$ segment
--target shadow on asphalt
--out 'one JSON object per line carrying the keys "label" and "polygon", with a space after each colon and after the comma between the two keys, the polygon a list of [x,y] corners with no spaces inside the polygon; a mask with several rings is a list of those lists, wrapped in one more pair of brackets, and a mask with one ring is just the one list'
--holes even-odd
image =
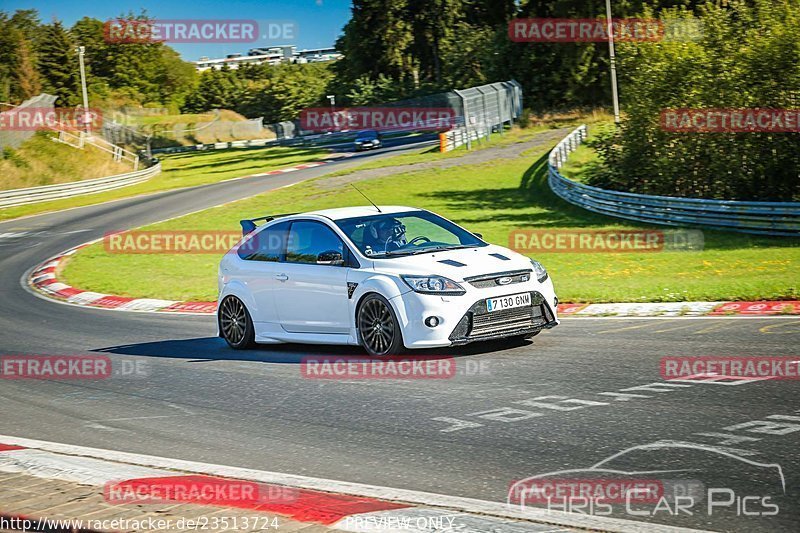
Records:
{"label": "shadow on asphalt", "polygon": [[[289,344],[261,345],[249,350],[234,350],[228,347],[223,339],[215,337],[203,337],[194,339],[170,340],[113,346],[92,350],[94,352],[133,356],[157,357],[187,359],[191,362],[221,361],[245,361],[286,364],[301,364],[304,358],[350,358],[362,360],[373,359],[356,346],[346,346]],[[484,355],[531,345],[533,341],[512,339],[495,342],[484,342],[449,348],[407,351],[402,357],[411,358],[432,359],[450,357],[454,358]]]}

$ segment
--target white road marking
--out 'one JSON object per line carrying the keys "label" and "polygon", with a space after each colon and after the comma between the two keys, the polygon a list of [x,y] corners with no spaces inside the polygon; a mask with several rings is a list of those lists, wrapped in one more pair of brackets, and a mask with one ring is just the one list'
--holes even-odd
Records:
{"label": "white road marking", "polygon": [[11,232],[13,233],[0,233],[0,240],[5,239],[11,239],[20,238],[25,236],[28,235],[28,232],[23,232],[15,233]]}
{"label": "white road marking", "polygon": [[89,422],[103,423],[104,422],[116,422],[121,421],[140,420],[155,419],[170,418],[181,417],[186,416],[183,414],[179,415],[155,415],[151,416],[131,417],[125,417],[109,419],[93,420]]}

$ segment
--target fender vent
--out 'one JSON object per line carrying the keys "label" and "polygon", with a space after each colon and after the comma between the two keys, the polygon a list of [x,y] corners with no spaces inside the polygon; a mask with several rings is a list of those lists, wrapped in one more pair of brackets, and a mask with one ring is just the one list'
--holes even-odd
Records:
{"label": "fender vent", "polygon": [[358,283],[351,282],[347,282],[348,299],[351,299],[358,285]]}

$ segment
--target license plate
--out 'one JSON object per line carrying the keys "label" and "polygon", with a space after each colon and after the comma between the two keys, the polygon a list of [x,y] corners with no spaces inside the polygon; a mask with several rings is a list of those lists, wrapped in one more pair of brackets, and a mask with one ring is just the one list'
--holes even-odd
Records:
{"label": "license plate", "polygon": [[531,305],[531,300],[530,293],[520,293],[502,297],[487,299],[487,311],[490,312],[500,310]]}

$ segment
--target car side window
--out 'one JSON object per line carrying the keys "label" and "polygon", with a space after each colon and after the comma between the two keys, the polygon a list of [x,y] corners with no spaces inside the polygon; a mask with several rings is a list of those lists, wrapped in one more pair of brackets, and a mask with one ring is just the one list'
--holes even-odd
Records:
{"label": "car side window", "polygon": [[290,222],[280,222],[257,233],[243,243],[236,252],[242,259],[255,261],[278,262],[281,260],[286,248],[286,243]]}
{"label": "car side window", "polygon": [[294,221],[291,226],[287,243],[287,248],[285,261],[291,263],[319,264],[332,265],[341,265],[344,254],[344,244],[334,231],[322,223],[313,221]]}

